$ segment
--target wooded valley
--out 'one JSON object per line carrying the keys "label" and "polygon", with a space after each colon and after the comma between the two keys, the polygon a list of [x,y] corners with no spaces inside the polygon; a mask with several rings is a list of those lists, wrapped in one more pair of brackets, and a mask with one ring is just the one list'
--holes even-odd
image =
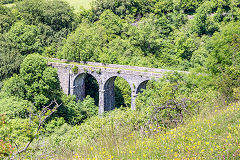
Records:
{"label": "wooded valley", "polygon": [[[151,159],[240,159],[240,153],[240,22],[240,0],[234,0],[90,0],[69,1],[55,0],[0,0],[0,159]],[[85,82],[86,98],[82,101],[76,101],[76,96],[63,94],[56,69],[48,66],[48,58],[64,59],[69,61],[98,62],[105,64],[115,64],[155,68],[168,69],[173,71],[156,80],[148,81],[146,89],[136,97],[136,110],[131,110],[131,90],[127,81],[120,77],[115,78],[115,109],[98,116],[98,83],[91,75],[86,76]],[[176,71],[188,71],[186,73]]]}

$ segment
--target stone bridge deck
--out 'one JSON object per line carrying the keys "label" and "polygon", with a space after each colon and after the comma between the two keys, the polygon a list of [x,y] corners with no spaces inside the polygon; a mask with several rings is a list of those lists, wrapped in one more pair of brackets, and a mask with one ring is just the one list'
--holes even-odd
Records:
{"label": "stone bridge deck", "polygon": [[72,94],[76,95],[77,100],[83,100],[85,97],[85,78],[88,73],[97,80],[99,88],[99,113],[101,114],[102,112],[114,109],[115,103],[114,82],[116,77],[121,77],[125,79],[129,83],[131,90],[131,108],[135,110],[135,100],[138,94],[141,90],[146,88],[146,84],[149,80],[154,79],[161,78],[165,73],[174,71],[170,70],[160,69],[155,68],[151,68],[132,66],[111,64],[107,64],[91,62],[70,62],[66,60],[48,59],[49,60],[48,64],[58,70],[58,74],[61,86],[65,94]]}

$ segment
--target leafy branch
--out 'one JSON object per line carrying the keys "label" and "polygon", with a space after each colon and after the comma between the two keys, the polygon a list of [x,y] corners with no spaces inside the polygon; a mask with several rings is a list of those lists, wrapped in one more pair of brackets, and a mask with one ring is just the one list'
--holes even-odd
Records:
{"label": "leafy branch", "polygon": [[[41,111],[40,114],[36,114],[30,113],[30,125],[32,121],[32,117],[37,116],[38,120],[39,120],[38,122],[38,126],[36,131],[34,135],[35,136],[32,136],[30,140],[24,148],[20,150],[19,149],[18,145],[15,142],[16,149],[17,147],[17,152],[13,154],[12,158],[10,159],[14,159],[14,158],[18,153],[19,155],[24,152],[25,152],[33,141],[35,139],[36,139],[40,131],[40,130],[44,123],[47,119],[48,118],[55,112],[56,112],[56,110],[63,104],[58,104],[56,100],[54,99],[48,106],[44,106]],[[51,106],[55,106],[52,108],[51,110]]]}

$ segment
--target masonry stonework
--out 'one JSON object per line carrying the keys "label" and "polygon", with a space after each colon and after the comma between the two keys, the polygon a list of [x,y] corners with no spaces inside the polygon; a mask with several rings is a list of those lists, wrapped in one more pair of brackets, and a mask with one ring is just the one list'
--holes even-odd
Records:
{"label": "masonry stonework", "polygon": [[[115,105],[114,80],[115,82],[116,77],[121,77],[125,79],[129,83],[131,90],[131,108],[135,110],[135,101],[138,93],[142,92],[142,89],[145,89],[148,81],[152,79],[157,79],[163,76],[167,72],[173,72],[170,70],[152,68],[140,67],[123,65],[107,64],[98,63],[90,62],[80,62],[76,63],[70,62],[70,63],[65,60],[60,61],[58,62],[49,62],[49,65],[55,68],[57,68],[58,72],[58,76],[60,81],[60,84],[65,94],[72,94],[76,95],[76,100],[83,100],[85,97],[85,80],[86,74],[90,74],[97,80],[99,88],[99,115],[105,111],[113,110]],[[72,70],[73,67],[78,68],[77,72],[74,73]]]}

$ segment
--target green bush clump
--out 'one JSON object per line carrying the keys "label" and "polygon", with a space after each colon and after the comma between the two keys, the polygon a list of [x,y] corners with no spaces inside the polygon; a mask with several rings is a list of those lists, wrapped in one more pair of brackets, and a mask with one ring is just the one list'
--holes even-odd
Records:
{"label": "green bush clump", "polygon": [[93,116],[98,115],[98,108],[95,104],[95,103],[94,99],[89,96],[88,96],[82,101],[75,102],[74,100],[70,100],[69,102],[63,102],[65,103],[65,107],[66,113],[61,114],[64,116],[68,123],[69,123],[73,125],[80,124],[85,120]]}
{"label": "green bush clump", "polygon": [[1,115],[4,114],[8,117],[11,118],[17,117],[26,118],[27,115],[28,117],[29,112],[32,112],[37,109],[33,106],[32,105],[29,101],[23,100],[19,98],[13,97],[9,97],[1,99],[0,100],[0,104],[1,108],[0,113]]}
{"label": "green bush clump", "polygon": [[74,74],[77,74],[78,72],[78,68],[79,67],[75,66],[71,69]]}
{"label": "green bush clump", "polygon": [[60,82],[59,82],[57,73],[56,69],[47,66],[47,62],[43,57],[38,54],[31,54],[33,55],[29,55],[24,59],[22,65],[21,63],[20,73],[19,75],[15,75],[9,79],[5,81],[3,87],[2,86],[2,91],[5,96],[14,96],[22,99],[27,100],[33,103],[40,109],[40,107],[49,103],[55,98],[56,99],[60,97]]}

